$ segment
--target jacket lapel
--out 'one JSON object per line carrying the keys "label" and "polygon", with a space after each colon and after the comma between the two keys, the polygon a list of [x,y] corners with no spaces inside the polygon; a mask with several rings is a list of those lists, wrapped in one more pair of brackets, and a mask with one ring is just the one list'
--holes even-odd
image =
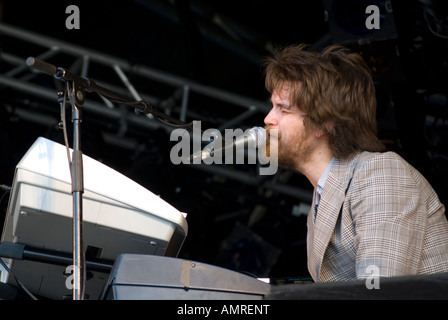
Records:
{"label": "jacket lapel", "polygon": [[329,174],[325,184],[315,219],[314,218],[314,196],[313,201],[312,209],[308,217],[308,233],[307,238],[308,260],[308,268],[311,275],[316,282],[320,280],[320,271],[324,255],[334,231],[335,226],[345,199],[345,194],[352,176],[353,167],[358,157],[356,157],[349,162],[342,162],[336,159],[332,169]]}

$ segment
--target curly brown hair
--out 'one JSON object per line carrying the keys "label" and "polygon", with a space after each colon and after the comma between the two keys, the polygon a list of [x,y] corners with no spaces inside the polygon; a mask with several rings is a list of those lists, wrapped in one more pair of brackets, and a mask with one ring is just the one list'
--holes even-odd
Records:
{"label": "curly brown hair", "polygon": [[273,53],[272,57],[267,58],[265,72],[265,87],[271,94],[282,87],[286,83],[291,84],[291,104],[296,106],[307,115],[304,121],[305,127],[317,130],[322,130],[328,133],[330,146],[335,157],[341,159],[345,159],[358,152],[364,151],[379,152],[384,150],[384,146],[377,137],[376,104],[375,87],[372,79],[370,70],[361,56],[340,45],[333,45],[326,48],[321,52],[311,51],[308,45],[301,44],[286,47]]}

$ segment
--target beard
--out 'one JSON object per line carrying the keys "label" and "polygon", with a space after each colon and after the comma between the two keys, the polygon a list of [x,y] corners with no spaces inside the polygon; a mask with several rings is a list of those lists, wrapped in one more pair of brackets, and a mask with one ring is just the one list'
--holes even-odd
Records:
{"label": "beard", "polygon": [[285,137],[276,129],[271,129],[267,126],[265,130],[269,133],[268,138],[264,147],[266,156],[270,158],[271,161],[276,161],[279,167],[286,169],[290,169],[301,172],[302,166],[309,160],[314,149],[309,138],[311,135],[311,131],[306,129],[300,132],[298,132],[289,137]]}

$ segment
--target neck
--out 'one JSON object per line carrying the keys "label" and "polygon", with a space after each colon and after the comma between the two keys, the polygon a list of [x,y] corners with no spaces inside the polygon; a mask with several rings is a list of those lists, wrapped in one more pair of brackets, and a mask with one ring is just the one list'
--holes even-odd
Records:
{"label": "neck", "polygon": [[316,150],[311,156],[307,162],[302,165],[299,171],[304,174],[315,188],[317,187],[317,183],[319,179],[322,175],[333,157],[331,151],[327,149],[321,150]]}

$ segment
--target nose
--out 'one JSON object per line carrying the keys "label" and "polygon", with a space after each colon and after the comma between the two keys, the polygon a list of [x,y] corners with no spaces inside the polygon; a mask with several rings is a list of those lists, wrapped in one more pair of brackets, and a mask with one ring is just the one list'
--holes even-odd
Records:
{"label": "nose", "polygon": [[274,108],[272,108],[268,114],[266,116],[264,120],[265,125],[272,127],[277,125],[278,123],[278,122],[274,114]]}

